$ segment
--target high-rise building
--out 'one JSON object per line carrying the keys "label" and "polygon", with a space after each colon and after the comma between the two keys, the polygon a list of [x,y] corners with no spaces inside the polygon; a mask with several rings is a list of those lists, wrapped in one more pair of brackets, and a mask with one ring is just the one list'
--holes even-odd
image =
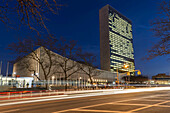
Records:
{"label": "high-rise building", "polygon": [[[133,46],[132,27],[132,22],[126,17],[116,10],[109,5],[107,5],[102,8],[101,8],[99,12],[100,26],[100,53],[101,69],[110,71],[115,72],[118,70],[120,72],[133,72],[134,68],[135,70],[134,61],[134,51]],[[123,68],[123,64],[124,66],[125,64],[130,66],[127,69]]]}

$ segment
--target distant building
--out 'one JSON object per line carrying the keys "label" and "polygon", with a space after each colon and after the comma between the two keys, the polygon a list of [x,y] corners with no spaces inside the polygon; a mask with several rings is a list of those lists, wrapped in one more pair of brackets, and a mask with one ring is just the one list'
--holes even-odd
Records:
{"label": "distant building", "polygon": [[1,86],[6,86],[20,88],[31,88],[32,86],[33,77],[8,77],[0,75],[0,92],[1,90]]}
{"label": "distant building", "polygon": [[[101,69],[109,71],[116,72],[118,68],[119,73],[120,72],[131,72],[135,69],[134,60],[133,38],[132,33],[132,22],[126,17],[113,8],[109,5],[107,5],[102,8],[101,8],[99,12],[100,26],[100,53]],[[122,68],[124,64],[128,64],[129,66],[129,68],[125,69]]]}
{"label": "distant building", "polygon": [[170,75],[166,75],[165,73],[162,73],[158,74],[154,76],[152,76],[152,80],[154,80],[154,83],[159,84],[170,84]]}

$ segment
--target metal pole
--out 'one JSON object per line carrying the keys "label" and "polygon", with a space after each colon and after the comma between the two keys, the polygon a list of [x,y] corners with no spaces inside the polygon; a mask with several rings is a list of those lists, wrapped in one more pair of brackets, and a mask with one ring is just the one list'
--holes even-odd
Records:
{"label": "metal pole", "polygon": [[1,73],[2,69],[2,60],[0,66],[0,70],[1,82],[1,87],[2,85],[2,77]]}
{"label": "metal pole", "polygon": [[60,87],[62,83],[61,82],[61,73],[60,76]]}
{"label": "metal pole", "polygon": [[8,61],[7,66],[6,77],[6,83],[7,85],[7,81],[8,73],[9,63]]}
{"label": "metal pole", "polygon": [[52,85],[54,85],[54,76],[52,76]]}
{"label": "metal pole", "polygon": [[77,90],[78,88],[77,77],[76,79],[76,84]]}
{"label": "metal pole", "polygon": [[80,80],[80,76],[79,79],[79,89],[81,87]]}
{"label": "metal pole", "polygon": [[1,87],[2,85],[2,75],[0,75],[1,77]]}
{"label": "metal pole", "polygon": [[2,66],[2,62],[1,60],[0,69],[0,76],[1,74]]}
{"label": "metal pole", "polygon": [[83,76],[83,88],[85,88],[85,78]]}
{"label": "metal pole", "polygon": [[117,81],[119,87],[119,79],[118,68],[117,69]]}

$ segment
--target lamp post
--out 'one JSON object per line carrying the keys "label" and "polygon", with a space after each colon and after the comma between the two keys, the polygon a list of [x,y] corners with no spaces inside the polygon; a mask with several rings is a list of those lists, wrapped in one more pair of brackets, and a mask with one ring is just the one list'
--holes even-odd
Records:
{"label": "lamp post", "polygon": [[82,77],[79,77],[79,87],[81,87],[81,81]]}
{"label": "lamp post", "polygon": [[0,73],[1,79],[1,87],[2,85],[2,75]]}
{"label": "lamp post", "polygon": [[118,68],[117,69],[116,73],[117,71],[117,83],[119,87],[119,79]]}
{"label": "lamp post", "polygon": [[52,76],[52,85],[54,85],[54,82],[55,76]]}
{"label": "lamp post", "polygon": [[1,73],[2,67],[2,60],[0,66],[0,70],[1,82],[1,87],[2,85],[2,77]]}
{"label": "lamp post", "polygon": [[0,76],[1,74],[2,66],[2,62],[1,60],[0,67]]}
{"label": "lamp post", "polygon": [[6,85],[8,85],[8,79],[7,81],[8,76],[8,73],[9,63],[8,61],[7,65],[6,78]]}

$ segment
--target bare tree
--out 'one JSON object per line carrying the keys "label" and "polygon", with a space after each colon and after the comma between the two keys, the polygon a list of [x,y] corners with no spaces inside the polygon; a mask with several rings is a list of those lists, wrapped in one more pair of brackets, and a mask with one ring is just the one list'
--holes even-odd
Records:
{"label": "bare tree", "polygon": [[[58,11],[62,5],[57,3],[56,0],[1,0],[0,3],[0,21],[6,24],[10,23],[14,23],[14,21],[12,22],[10,22],[14,19],[12,15],[11,17],[12,12],[15,15],[17,15],[19,22],[23,24],[24,25],[28,26],[29,29],[37,31],[38,35],[40,30],[40,29],[45,28],[48,33],[49,33],[49,31],[45,24],[44,19],[45,21],[46,17],[45,15],[50,13],[57,14],[58,12]],[[37,25],[38,25],[38,27],[34,26]]]}
{"label": "bare tree", "polygon": [[[54,50],[56,47],[57,39],[46,37],[42,39],[38,38],[37,38],[33,40],[31,38],[27,39],[22,40],[24,41],[19,40],[18,42],[10,44],[9,47],[9,49],[13,51],[13,52],[19,56],[19,58],[15,61],[16,65],[19,65],[20,69],[18,70],[23,71],[25,69],[30,72],[33,72],[33,75],[37,77],[40,81],[40,79],[45,79],[46,81],[53,75],[54,71],[54,69],[57,65],[54,63],[53,62],[55,54],[50,50]],[[36,72],[35,64],[38,64],[40,67],[42,71],[42,75],[45,77],[38,77],[35,72]],[[46,89],[48,86],[48,84],[46,84]],[[40,49],[35,49],[38,48]],[[44,57],[41,57],[42,56]]]}
{"label": "bare tree", "polygon": [[76,42],[74,41],[68,41],[68,42],[64,39],[61,38],[60,43],[57,49],[56,50],[58,54],[61,54],[57,56],[57,60],[55,61],[56,65],[57,63],[59,67],[57,68],[60,68],[58,73],[62,73],[64,75],[65,85],[65,90],[67,90],[67,81],[69,78],[70,77],[80,70],[80,68],[78,64],[78,62],[76,62],[77,57],[78,58],[77,56],[80,49],[78,47],[77,49]]}
{"label": "bare tree", "polygon": [[152,28],[151,30],[154,32],[155,36],[156,37],[160,38],[160,41],[156,44],[148,51],[148,55],[147,60],[152,59],[158,56],[161,56],[170,54],[170,2],[166,2],[165,0],[160,4],[160,9],[159,16],[153,20],[152,24],[151,22]]}
{"label": "bare tree", "polygon": [[[44,80],[48,81],[51,76],[61,73],[60,74],[64,75],[65,85],[65,90],[67,90],[67,83],[66,83],[69,77],[70,77],[80,70],[79,66],[78,68],[78,64],[75,60],[78,58],[77,56],[80,49],[78,47],[77,49],[76,42],[74,41],[66,41],[66,40],[62,38],[58,40],[53,38],[47,37],[43,38],[35,38],[34,40],[30,38],[28,39],[24,39],[23,41],[19,40],[17,43],[13,43],[9,45],[9,49],[13,51],[15,53],[21,57],[16,60],[16,61],[18,65],[21,65],[19,67],[27,69],[29,72],[33,72],[34,76],[35,76],[40,80]],[[35,67],[35,63],[37,63],[40,67],[42,71],[42,72],[39,78],[37,77]],[[46,89],[48,86],[48,84],[46,84]],[[41,48],[37,49],[35,49],[39,47]],[[41,52],[38,51],[40,50]],[[41,76],[43,75],[44,77]]]}
{"label": "bare tree", "polygon": [[83,53],[79,54],[80,60],[83,60],[78,62],[81,63],[79,65],[80,69],[89,77],[91,85],[93,84],[93,77],[98,76],[101,74],[101,71],[98,70],[96,65],[95,67],[94,65],[96,61],[96,56],[94,54],[86,52],[87,53]]}

